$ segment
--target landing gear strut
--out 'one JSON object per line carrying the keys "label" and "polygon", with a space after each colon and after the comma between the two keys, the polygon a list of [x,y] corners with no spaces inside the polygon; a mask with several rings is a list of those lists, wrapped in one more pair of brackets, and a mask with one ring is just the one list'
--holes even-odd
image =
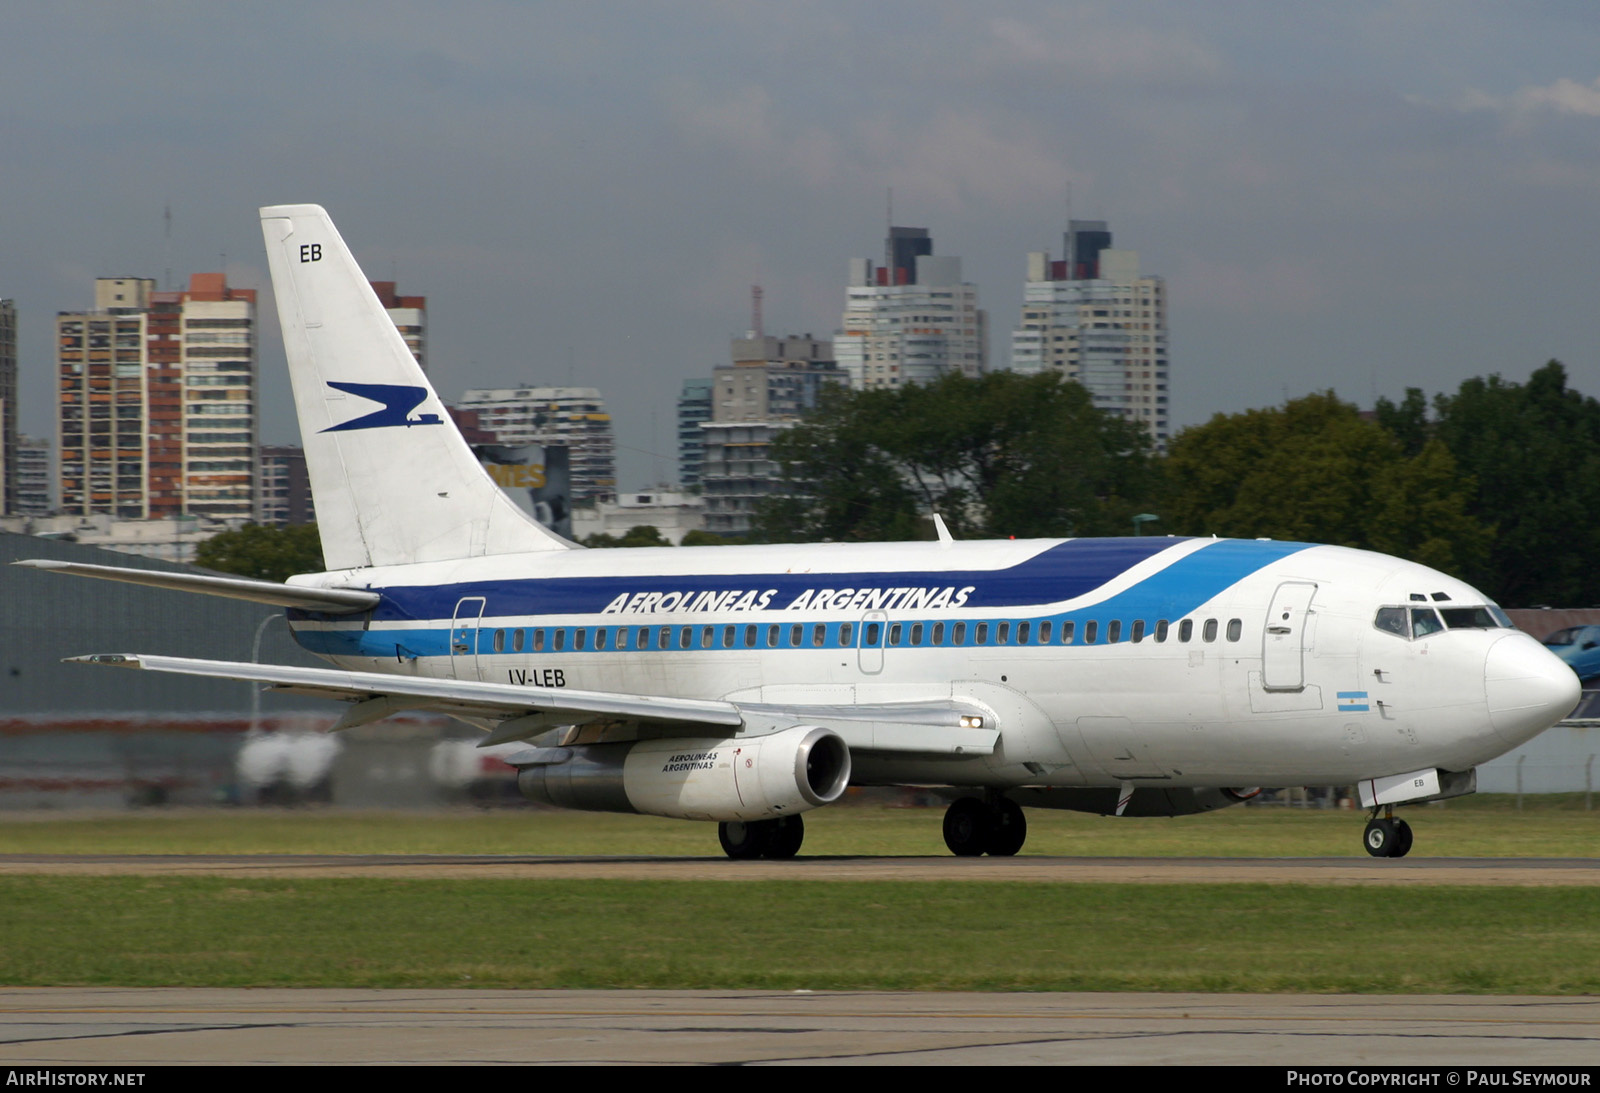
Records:
{"label": "landing gear strut", "polygon": [[718,823],[719,842],[728,857],[735,859],[751,859],[761,857],[772,859],[785,859],[795,857],[802,844],[805,833],[802,816],[794,815],[766,821],[735,821]]}
{"label": "landing gear strut", "polygon": [[1003,797],[998,797],[987,803],[975,797],[965,797],[957,800],[947,810],[943,824],[943,833],[948,848],[957,856],[1013,856],[1020,850],[1026,840],[1026,822],[1023,811],[1015,802]]}
{"label": "landing gear strut", "polygon": [[1393,819],[1392,810],[1386,809],[1383,817],[1374,816],[1367,824],[1363,838],[1363,844],[1368,854],[1375,857],[1404,857],[1412,847],[1413,839],[1412,829],[1406,821]]}

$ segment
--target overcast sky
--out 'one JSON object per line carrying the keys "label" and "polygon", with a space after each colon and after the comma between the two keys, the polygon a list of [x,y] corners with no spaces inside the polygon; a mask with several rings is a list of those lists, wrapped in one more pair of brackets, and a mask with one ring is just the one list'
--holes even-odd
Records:
{"label": "overcast sky", "polygon": [[446,400],[468,387],[532,382],[599,387],[615,416],[624,486],[675,476],[674,403],[681,381],[728,359],[728,340],[749,325],[749,286],[764,285],[767,332],[832,334],[844,306],[846,259],[881,254],[889,187],[897,223],[930,228],[938,253],[960,256],[990,315],[990,363],[1006,363],[1029,249],[1059,251],[1070,186],[1072,215],[1109,220],[1116,242],[1169,282],[1173,417],[1176,426],[1330,387],[1361,405],[1416,385],[1432,393],[1492,371],[1519,380],[1554,356],[1583,392],[1600,395],[1600,310],[1592,303],[1600,260],[1600,15],[1592,2],[1177,0],[1170,2],[939,2],[405,3],[21,2],[0,23],[0,291],[20,308],[23,431],[54,438],[50,327],[54,312],[89,306],[94,276],[175,277],[224,266],[233,285],[262,288],[263,440],[297,442],[255,209],[267,203],[325,204],[371,276],[428,298],[431,376]]}

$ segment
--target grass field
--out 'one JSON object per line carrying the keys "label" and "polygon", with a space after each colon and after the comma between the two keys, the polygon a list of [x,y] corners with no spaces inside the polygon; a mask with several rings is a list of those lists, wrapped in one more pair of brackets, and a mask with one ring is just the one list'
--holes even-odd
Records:
{"label": "grass field", "polygon": [[[1244,991],[1584,994],[1600,990],[1600,896],[1594,888],[1266,886],[888,881],[412,880],[0,875],[0,983],[25,985],[341,986]],[[381,853],[719,856],[713,826],[637,817],[526,810],[401,813],[244,809],[0,817],[0,853]],[[1028,853],[1057,855],[1362,857],[1360,812],[1256,807],[1172,820],[1124,820],[1031,810]],[[1600,842],[1600,818],[1577,799],[1530,798],[1520,813],[1508,799],[1473,798],[1405,812],[1418,835],[1414,856],[1593,857]],[[894,808],[870,803],[810,812],[804,855],[944,855],[938,808]]]}
{"label": "grass field", "polygon": [[[21,818],[0,816],[0,853],[383,853],[719,856],[714,825],[636,816],[523,809],[428,812],[351,812],[321,809],[281,810],[236,809],[195,811],[155,810],[85,816],[34,814]],[[1211,814],[1170,819],[1124,819],[1045,810],[1027,810],[1030,832],[1024,854],[1084,856],[1363,857],[1359,841],[1365,818],[1360,811],[1238,807]],[[1585,812],[1581,795],[1526,798],[1525,811],[1515,812],[1511,798],[1473,797],[1399,811],[1417,832],[1413,856],[1487,857],[1590,857],[1600,854],[1600,812]],[[821,809],[806,814],[805,855],[944,855],[940,808],[902,808],[865,804]]]}
{"label": "grass field", "polygon": [[81,878],[0,876],[6,926],[0,950],[0,982],[15,985],[1021,990],[1583,994],[1600,990],[1600,903],[1592,889],[1372,889],[1301,886],[1036,884],[771,882],[251,880],[220,878]]}

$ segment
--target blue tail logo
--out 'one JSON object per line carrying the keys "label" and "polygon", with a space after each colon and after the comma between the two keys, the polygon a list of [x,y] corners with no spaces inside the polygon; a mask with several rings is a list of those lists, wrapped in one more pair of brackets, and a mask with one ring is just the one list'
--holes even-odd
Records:
{"label": "blue tail logo", "polygon": [[325,429],[320,432],[345,431],[399,426],[436,425],[443,423],[440,415],[427,413],[412,418],[409,413],[427,397],[427,389],[417,386],[354,383],[327,381],[330,387],[382,404],[381,408],[365,415]]}

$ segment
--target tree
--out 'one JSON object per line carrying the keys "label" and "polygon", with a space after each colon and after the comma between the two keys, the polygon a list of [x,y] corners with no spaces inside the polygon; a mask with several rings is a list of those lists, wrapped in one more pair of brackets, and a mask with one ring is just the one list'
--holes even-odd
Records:
{"label": "tree", "polygon": [[716,533],[701,529],[695,529],[686,533],[681,540],[679,546],[718,546],[739,544],[744,542],[743,538],[723,536]]}
{"label": "tree", "polygon": [[249,524],[235,531],[223,532],[200,544],[197,550],[196,564],[213,570],[252,578],[281,582],[294,574],[325,571],[319,534],[315,523],[281,528]]}
{"label": "tree", "polygon": [[1554,360],[1533,373],[1523,386],[1494,375],[1466,380],[1455,394],[1436,397],[1432,434],[1448,448],[1461,471],[1477,483],[1470,508],[1480,521],[1497,524],[1498,532],[1492,549],[1472,579],[1494,598],[1509,605],[1550,604],[1572,606],[1600,604],[1600,560],[1587,524],[1600,508],[1600,402],[1567,388],[1565,368]]}
{"label": "tree", "polygon": [[585,547],[596,548],[671,547],[672,543],[662,536],[658,528],[650,525],[634,525],[626,534],[619,538],[605,533],[595,533],[582,540]]}
{"label": "tree", "polygon": [[1327,392],[1288,402],[1282,407],[1215,416],[1209,423],[1182,431],[1173,441],[1165,465],[1168,489],[1164,515],[1169,529],[1188,534],[1270,538],[1347,545],[1408,557],[1448,572],[1470,571],[1482,565],[1493,530],[1468,513],[1472,484],[1459,476],[1449,450],[1437,442],[1427,442],[1409,458],[1400,441],[1376,422],[1363,419],[1356,408]]}
{"label": "tree", "polygon": [[997,371],[973,380],[955,373],[931,384],[862,391],[828,390],[813,415],[775,440],[772,457],[782,466],[785,496],[767,505],[758,518],[759,532],[768,539],[908,539],[925,537],[923,514],[938,512],[958,537],[1053,536],[1118,533],[1148,499],[1154,484],[1145,435],[1140,427],[1096,409],[1083,387],[1052,374],[1029,376]]}

